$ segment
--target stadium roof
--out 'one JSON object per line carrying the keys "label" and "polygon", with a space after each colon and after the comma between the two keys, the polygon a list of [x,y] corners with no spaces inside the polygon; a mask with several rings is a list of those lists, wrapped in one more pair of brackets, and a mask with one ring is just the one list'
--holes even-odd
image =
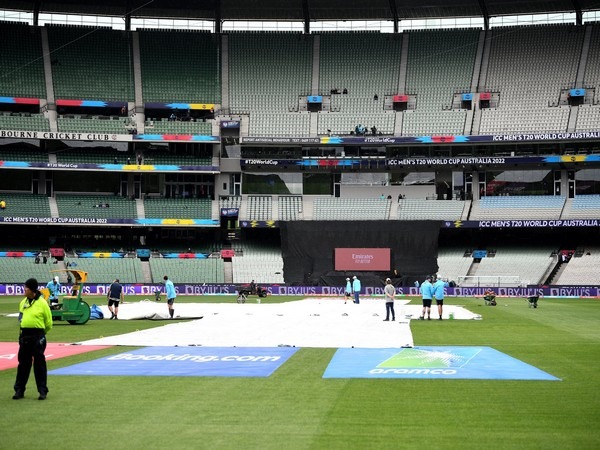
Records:
{"label": "stadium roof", "polygon": [[58,1],[22,0],[0,0],[0,9],[18,10],[41,13],[58,13],[90,15],[125,16],[131,10],[133,17],[198,19],[228,21],[226,20],[299,21],[363,20],[373,21],[454,17],[489,17],[507,15],[574,12],[579,13],[599,9],[598,2],[590,0],[562,0],[548,1],[526,0],[422,0],[418,1],[396,0],[185,0],[104,0],[97,2],[86,0],[62,0]]}

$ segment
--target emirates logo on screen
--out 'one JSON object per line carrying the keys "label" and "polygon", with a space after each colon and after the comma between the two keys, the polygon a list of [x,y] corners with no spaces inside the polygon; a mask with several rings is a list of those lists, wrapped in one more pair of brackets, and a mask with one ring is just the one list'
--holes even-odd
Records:
{"label": "emirates logo on screen", "polygon": [[390,271],[391,252],[390,248],[335,248],[335,271]]}

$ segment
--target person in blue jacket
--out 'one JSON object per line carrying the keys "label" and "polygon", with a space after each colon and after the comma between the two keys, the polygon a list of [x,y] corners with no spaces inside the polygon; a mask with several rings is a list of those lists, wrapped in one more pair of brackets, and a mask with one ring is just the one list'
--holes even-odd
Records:
{"label": "person in blue jacket", "polygon": [[174,315],[174,302],[177,295],[176,290],[172,281],[165,275],[163,279],[165,283],[165,293],[167,298],[167,302],[170,318],[172,319]]}
{"label": "person in blue jacket", "polygon": [[354,303],[359,304],[360,302],[361,283],[357,276],[353,276],[352,289],[353,289],[354,297]]}
{"label": "person in blue jacket", "polygon": [[49,282],[48,282],[46,286],[50,292],[48,302],[49,300],[50,306],[57,304],[58,304],[60,291],[61,286],[59,282],[59,278],[60,277],[56,276]]}
{"label": "person in blue jacket", "polygon": [[437,275],[435,279],[434,283],[432,287],[433,291],[433,297],[435,298],[438,310],[439,316],[439,320],[442,320],[443,310],[443,306],[445,293],[445,289],[448,285]]}
{"label": "person in blue jacket", "polygon": [[350,278],[346,278],[345,295],[345,302],[352,297],[352,284]]}
{"label": "person in blue jacket", "polygon": [[420,292],[422,297],[422,303],[423,307],[422,314],[419,318],[419,320],[425,320],[425,313],[427,313],[427,320],[431,320],[430,316],[433,293],[432,276],[428,275],[425,281],[421,284],[420,288]]}

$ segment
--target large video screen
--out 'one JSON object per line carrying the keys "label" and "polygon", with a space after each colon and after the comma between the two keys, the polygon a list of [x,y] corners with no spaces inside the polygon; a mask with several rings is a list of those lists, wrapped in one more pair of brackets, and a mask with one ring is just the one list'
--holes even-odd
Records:
{"label": "large video screen", "polygon": [[390,248],[335,248],[335,271],[390,271],[391,253]]}

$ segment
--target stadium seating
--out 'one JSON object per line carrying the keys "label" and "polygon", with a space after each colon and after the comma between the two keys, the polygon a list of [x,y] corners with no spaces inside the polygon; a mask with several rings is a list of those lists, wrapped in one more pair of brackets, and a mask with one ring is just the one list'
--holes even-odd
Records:
{"label": "stadium seating", "polygon": [[0,84],[0,96],[39,98],[46,98],[46,91],[44,77],[44,68],[42,54],[42,46],[39,28],[29,26],[23,23],[0,22],[0,66],[2,70],[2,80]]}
{"label": "stadium seating", "polygon": [[559,218],[565,203],[565,197],[557,196],[532,195],[530,196],[488,196],[473,202],[472,210],[470,216],[470,220],[509,219],[555,219]]}
{"label": "stadium seating", "polygon": [[[583,79],[583,86],[595,86],[595,92],[594,105],[600,105],[600,24],[596,23],[593,25],[586,67]],[[597,120],[596,124],[597,128],[599,123]],[[580,130],[579,123],[577,129]],[[582,112],[580,109],[580,115]]]}
{"label": "stadium seating", "polygon": [[289,111],[298,107],[299,96],[311,94],[312,48],[312,38],[298,33],[272,33],[252,32],[238,33],[234,32],[229,34],[229,75],[230,105],[233,113],[250,113],[249,134],[255,136],[309,136],[309,113]]}
{"label": "stadium seating", "polygon": [[470,90],[479,36],[479,31],[473,29],[418,31],[408,33],[409,40],[408,53],[408,63],[406,79],[406,94],[416,95],[416,110],[403,112],[403,135],[412,136],[438,134],[462,135],[464,131],[466,112],[462,110],[449,110],[449,106],[452,105],[454,94]]}
{"label": "stadium seating", "polygon": [[143,96],[144,102],[173,102],[211,104],[221,103],[220,60],[219,40],[216,35],[206,32],[178,30],[157,30],[146,29],[138,31],[139,35]]}
{"label": "stadium seating", "polygon": [[385,199],[351,198],[322,197],[314,199],[314,220],[388,220],[390,215],[391,200]]}
{"label": "stadium seating", "polygon": [[96,116],[88,117],[66,117],[60,116],[57,118],[58,130],[62,132],[90,133],[128,134],[132,123],[128,117],[112,117],[106,116],[100,117]]}
{"label": "stadium seating", "polygon": [[260,220],[264,221],[268,220],[272,220],[273,216],[272,207],[272,196],[247,196],[247,209],[246,216],[247,220]]}
{"label": "stadium seating", "polygon": [[302,196],[279,196],[278,203],[279,221],[292,221],[299,220],[303,213],[302,200]]}
{"label": "stadium seating", "polygon": [[574,256],[564,265],[564,269],[558,278],[553,280],[553,284],[560,285],[579,285],[586,286],[598,284],[598,273],[600,273],[600,247],[590,247],[585,249],[584,253],[579,257]]}
{"label": "stadium seating", "polygon": [[600,217],[600,195],[579,195],[572,199],[567,199],[565,207],[561,219],[596,219]]}
{"label": "stadium seating", "polygon": [[46,218],[51,217],[50,205],[47,196],[43,195],[26,193],[12,193],[0,192],[1,199],[5,201],[7,205],[6,209],[0,209],[0,217],[42,217]]}
{"label": "stadium seating", "polygon": [[175,283],[224,283],[224,261],[220,258],[194,259],[162,258],[150,258],[150,266],[154,283],[161,282],[165,274]]}
{"label": "stadium seating", "polygon": [[497,249],[494,257],[483,257],[476,270],[472,275],[476,277],[480,277],[485,280],[491,280],[495,277],[519,277],[521,286],[544,283],[543,277],[554,263],[555,259],[552,255],[552,247],[538,248],[523,246],[518,248],[505,247]]}
{"label": "stadium seating", "polygon": [[180,165],[184,166],[188,165],[195,166],[212,166],[212,158],[211,154],[195,154],[179,153],[171,149],[161,148],[156,149],[146,148],[143,153],[143,160],[144,164],[155,165]]}
{"label": "stadium seating", "polygon": [[67,148],[56,151],[54,154],[58,163],[80,163],[103,164],[111,164],[115,163],[115,157],[117,164],[126,164],[128,156],[132,161],[136,157],[130,153],[114,151],[110,152],[103,148],[99,149],[91,148],[87,148],[83,149],[78,147],[76,148]]}
{"label": "stadium seating", "polygon": [[50,124],[43,114],[13,113],[0,114],[0,129],[7,129],[25,131],[50,131]]}
{"label": "stadium seating", "polygon": [[[331,95],[331,112],[324,112],[318,115],[318,134],[325,135],[330,129],[332,134],[348,134],[360,123],[368,129],[374,126],[384,134],[393,134],[395,123],[395,113],[391,111],[383,111],[384,96],[396,94],[399,74],[402,37],[376,32],[347,33],[339,32],[321,32],[320,37],[319,92],[323,95],[329,95],[332,89],[337,89],[341,93]],[[378,99],[374,100],[376,93]]]}
{"label": "stadium seating", "polygon": [[544,26],[514,27],[499,27],[491,30],[491,50],[485,90],[491,92],[499,92],[500,96],[497,108],[483,109],[479,134],[549,132],[566,131],[569,114],[569,106],[547,106],[554,104],[558,105],[561,89],[572,84],[576,77],[584,34],[583,28],[571,25],[548,25]]}
{"label": "stadium seating", "polygon": [[236,256],[232,258],[233,274],[233,279],[234,283],[248,283],[254,279],[258,284],[263,283],[284,283],[283,276],[283,260],[279,246],[261,243],[243,241],[238,244],[241,251],[236,251]]}
{"label": "stadium seating", "polygon": [[145,121],[145,134],[184,134],[203,135],[212,136],[212,121],[203,122],[205,121],[170,121],[165,118],[159,120]]}
{"label": "stadium seating", "polygon": [[55,98],[60,99],[76,99],[97,100],[134,101],[133,64],[131,54],[130,33],[114,31],[108,28],[59,25],[48,25],[48,40],[52,57],[52,69]]}
{"label": "stadium seating", "polygon": [[4,283],[16,283],[21,285],[30,277],[36,278],[40,284],[49,282],[55,275],[50,271],[58,269],[55,264],[35,264],[35,257],[24,257],[20,258],[12,257],[0,257],[0,280]]}
{"label": "stadium seating", "polygon": [[242,197],[240,196],[222,196],[219,200],[219,207],[222,208],[240,208],[242,203]]}
{"label": "stadium seating", "polygon": [[457,281],[462,277],[466,277],[473,262],[472,256],[465,256],[465,252],[463,248],[455,247],[450,247],[448,248],[439,248],[437,261],[438,267],[438,277],[448,281]]}
{"label": "stadium seating", "polygon": [[595,106],[587,104],[579,106],[577,118],[576,131],[598,131],[600,128],[600,106]]}
{"label": "stadium seating", "polygon": [[48,153],[37,148],[24,145],[12,144],[14,145],[6,145],[0,146],[0,160],[5,161],[15,161],[38,162],[48,163]]}
{"label": "stadium seating", "polygon": [[175,219],[212,219],[211,199],[194,199],[190,198],[186,199],[178,198],[146,198],[144,201],[145,214],[146,218]]}
{"label": "stadium seating", "polygon": [[[110,195],[60,194],[57,193],[55,197],[60,217],[95,218],[102,218],[106,219],[110,218],[137,219],[136,203],[129,199],[118,196]],[[103,205],[110,205],[104,208]]]}
{"label": "stadium seating", "polygon": [[460,220],[462,216],[465,205],[465,201],[457,201],[453,200],[445,201],[413,199],[404,199],[400,201],[398,211],[398,220]]}
{"label": "stadium seating", "polygon": [[92,283],[103,283],[108,285],[117,278],[123,283],[140,283],[144,282],[144,278],[140,260],[136,258],[69,258],[69,262],[77,264],[74,269],[88,272],[87,282]]}

